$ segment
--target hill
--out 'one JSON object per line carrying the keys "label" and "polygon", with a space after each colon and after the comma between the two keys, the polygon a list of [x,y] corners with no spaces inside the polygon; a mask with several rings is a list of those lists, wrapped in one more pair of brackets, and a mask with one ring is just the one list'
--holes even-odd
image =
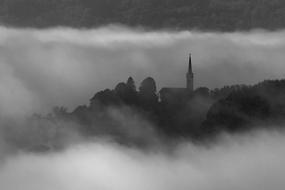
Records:
{"label": "hill", "polygon": [[[16,146],[33,151],[45,151],[61,149],[69,138],[75,138],[79,135],[87,139],[99,137],[108,138],[125,145],[145,147],[160,143],[174,143],[181,139],[189,139],[196,142],[210,142],[222,133],[226,132],[231,134],[242,133],[246,133],[253,130],[265,129],[270,130],[275,129],[282,130],[285,123],[285,80],[268,80],[252,86],[241,85],[227,86],[220,89],[209,90],[208,88],[204,87],[196,89],[193,93],[188,93],[166,99],[160,99],[158,95],[154,79],[149,77],[145,79],[137,90],[134,80],[130,77],[126,82],[121,82],[113,89],[106,89],[95,94],[91,99],[88,105],[79,106],[71,112],[62,107],[55,107],[52,112],[46,115],[36,114],[28,118],[23,122],[18,123],[12,120],[5,122],[4,128],[7,135],[7,141]],[[23,129],[23,132],[17,134],[17,129]]]}
{"label": "hill", "polygon": [[0,0],[0,22],[5,25],[24,27],[44,27],[59,26],[86,27],[95,27],[110,24],[121,24],[131,26],[142,26],[146,28],[157,29],[161,29],[165,28],[172,29],[190,29],[213,30],[225,31],[244,30],[259,28],[274,30],[285,27],[285,0],[186,0]]}
{"label": "hill", "polygon": [[[90,101],[90,105],[79,106],[73,112],[68,112],[63,108],[57,108],[48,116],[55,122],[63,120],[70,122],[77,123],[81,132],[88,135],[109,135],[124,139],[142,137],[139,133],[144,133],[151,128],[161,135],[176,138],[197,138],[211,136],[224,132],[234,133],[248,131],[253,129],[270,128],[277,126],[282,126],[285,122],[285,80],[268,80],[252,86],[240,85],[226,86],[220,89],[209,90],[205,87],[198,88],[192,93],[187,93],[165,99],[160,99],[156,89],[156,85],[154,79],[150,78],[146,78],[141,84],[137,92],[134,80],[130,77],[126,83],[122,82],[117,85],[113,90],[107,89],[96,93]],[[134,137],[128,133],[131,131],[134,132],[139,136]]]}

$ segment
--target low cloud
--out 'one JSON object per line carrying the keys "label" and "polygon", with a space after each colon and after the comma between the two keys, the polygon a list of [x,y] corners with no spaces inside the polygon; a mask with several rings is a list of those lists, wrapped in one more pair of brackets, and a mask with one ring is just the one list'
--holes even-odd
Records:
{"label": "low cloud", "polygon": [[197,146],[189,143],[185,143],[178,146],[170,151],[162,151],[163,149],[145,152],[135,149],[123,147],[112,143],[104,142],[95,142],[87,144],[83,144],[69,149],[64,152],[43,155],[37,154],[21,154],[8,159],[0,165],[0,188],[7,190],[35,190],[39,189],[68,190],[87,190],[95,189],[118,190],[171,190],[175,189],[184,190],[188,189],[205,190],[226,190],[230,189],[241,190],[256,190],[265,189],[280,190],[284,188],[285,183],[283,179],[285,174],[284,161],[285,150],[284,145],[284,135],[276,132],[258,132],[243,136],[230,136],[224,137],[217,143],[209,147]]}

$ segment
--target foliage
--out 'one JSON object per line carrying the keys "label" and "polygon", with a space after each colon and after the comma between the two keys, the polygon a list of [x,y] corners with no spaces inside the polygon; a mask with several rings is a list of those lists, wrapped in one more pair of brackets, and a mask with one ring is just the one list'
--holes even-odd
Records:
{"label": "foliage", "polygon": [[[123,143],[134,142],[141,144],[148,141],[140,137],[150,135],[152,130],[157,131],[161,136],[198,139],[215,135],[225,131],[232,133],[241,132],[263,127],[282,126],[285,121],[285,80],[265,81],[252,86],[240,85],[227,86],[220,89],[209,90],[205,87],[197,88],[194,92],[190,92],[185,89],[168,89],[168,97],[164,99],[159,98],[161,94],[157,93],[156,84],[154,79],[149,77],[143,80],[137,92],[134,81],[131,77],[125,82],[121,82],[113,90],[107,89],[96,93],[87,106],[80,106],[70,113],[63,107],[55,107],[52,112],[46,116],[34,115],[29,122],[34,128],[35,134],[41,135],[40,131],[55,131],[45,140],[50,143],[53,138],[58,139],[62,137],[62,133],[67,123],[73,126],[77,126],[75,130],[80,132],[88,136],[109,135]],[[54,145],[48,145],[50,148]]]}
{"label": "foliage", "polygon": [[226,97],[222,98],[218,101],[210,108],[203,126],[207,132],[214,133],[225,130],[231,132],[242,131],[263,126],[276,126],[284,124],[285,108],[285,80],[272,80],[270,81],[265,81],[251,87],[247,86],[236,88]]}

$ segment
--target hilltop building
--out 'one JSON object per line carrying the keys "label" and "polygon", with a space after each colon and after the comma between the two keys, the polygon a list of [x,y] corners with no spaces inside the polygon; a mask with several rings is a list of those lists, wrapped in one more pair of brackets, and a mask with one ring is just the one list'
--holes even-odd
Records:
{"label": "hilltop building", "polygon": [[190,53],[189,55],[189,60],[188,67],[188,71],[186,75],[186,90],[190,91],[191,92],[195,91],[194,90],[194,74],[192,70],[192,58]]}
{"label": "hilltop building", "polygon": [[177,102],[177,98],[182,98],[187,97],[192,95],[194,91],[194,74],[192,70],[192,59],[191,54],[189,54],[188,71],[186,75],[186,88],[172,88],[166,87],[161,89],[159,93],[160,93],[160,98],[162,102],[164,101],[171,102],[172,100],[176,100]]}

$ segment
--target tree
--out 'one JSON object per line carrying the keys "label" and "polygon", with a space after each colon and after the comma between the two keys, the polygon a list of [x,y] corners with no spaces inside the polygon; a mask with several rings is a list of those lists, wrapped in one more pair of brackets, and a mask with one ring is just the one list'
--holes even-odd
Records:
{"label": "tree", "polygon": [[156,92],[157,92],[156,84],[154,79],[150,77],[149,77],[142,81],[142,82],[139,88],[139,97],[141,106],[145,108],[146,109],[150,109],[154,110],[157,108],[158,102],[158,97]]}
{"label": "tree", "polygon": [[64,117],[68,115],[68,113],[67,108],[66,108],[62,106],[61,107],[57,106],[53,108],[52,111],[52,115],[55,117]]}
{"label": "tree", "polygon": [[126,100],[125,102],[129,105],[138,105],[138,92],[137,94],[135,83],[132,77],[129,77],[127,81],[127,85]]}
{"label": "tree", "polygon": [[156,84],[154,79],[150,77],[149,77],[145,79],[144,79],[141,84],[139,88],[140,93],[143,94],[156,94],[157,88],[156,89]]}
{"label": "tree", "polygon": [[127,83],[126,83],[128,88],[134,91],[136,91],[136,88],[135,83],[132,77],[129,77],[127,81]]}

